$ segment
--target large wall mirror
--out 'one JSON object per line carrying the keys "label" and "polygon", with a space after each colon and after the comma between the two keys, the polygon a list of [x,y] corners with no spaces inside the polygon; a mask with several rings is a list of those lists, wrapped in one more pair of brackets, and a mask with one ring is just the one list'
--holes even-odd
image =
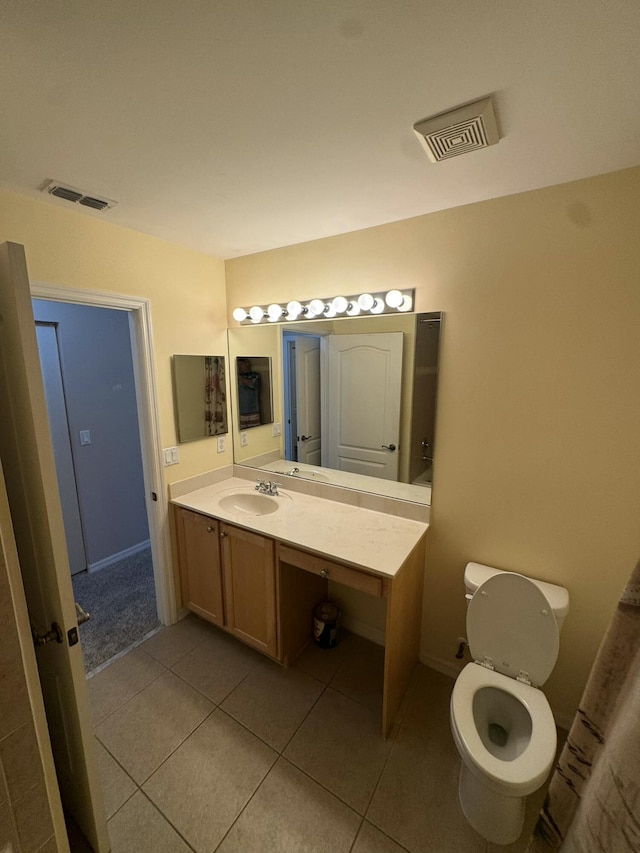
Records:
{"label": "large wall mirror", "polygon": [[225,356],[174,355],[172,359],[173,369],[175,414],[179,442],[183,443],[228,433],[227,416],[225,361]]}
{"label": "large wall mirror", "polygon": [[236,327],[228,329],[230,359],[254,359],[266,355],[271,358],[274,422],[249,431],[240,429],[237,390],[232,398],[235,462],[273,472],[427,504],[431,504],[438,365],[442,312],[423,314],[403,314]]}

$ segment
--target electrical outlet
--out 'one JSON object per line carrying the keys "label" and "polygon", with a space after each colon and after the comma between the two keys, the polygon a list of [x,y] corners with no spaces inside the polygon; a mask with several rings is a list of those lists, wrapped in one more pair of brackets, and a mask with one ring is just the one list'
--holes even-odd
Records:
{"label": "electrical outlet", "polygon": [[280,423],[273,423],[272,430],[272,435],[273,437],[280,436],[282,432],[282,428]]}
{"label": "electrical outlet", "polygon": [[226,435],[220,435],[217,439],[217,453],[223,453],[226,448]]}
{"label": "electrical outlet", "polygon": [[248,437],[246,432],[241,432],[240,435],[240,443],[241,447],[246,447],[248,444]]}

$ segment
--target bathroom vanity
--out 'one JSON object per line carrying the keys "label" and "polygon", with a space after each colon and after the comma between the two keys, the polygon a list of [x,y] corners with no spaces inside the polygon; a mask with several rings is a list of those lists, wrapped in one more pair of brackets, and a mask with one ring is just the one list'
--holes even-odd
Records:
{"label": "bathroom vanity", "polygon": [[183,605],[287,667],[311,640],[313,606],[327,597],[329,580],[385,601],[385,656],[382,715],[382,736],[389,734],[418,659],[420,635],[426,523],[283,488],[276,497],[257,493],[253,481],[233,476],[171,498]]}

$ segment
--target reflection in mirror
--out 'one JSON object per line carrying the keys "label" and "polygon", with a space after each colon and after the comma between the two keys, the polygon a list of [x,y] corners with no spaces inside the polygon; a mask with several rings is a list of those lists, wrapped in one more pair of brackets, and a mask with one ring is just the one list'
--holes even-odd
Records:
{"label": "reflection in mirror", "polygon": [[178,440],[182,443],[227,433],[227,412],[225,382],[225,356],[174,355],[172,359],[173,365],[174,393]]}
{"label": "reflection in mirror", "polygon": [[349,318],[229,329],[230,354],[258,352],[258,342],[252,345],[254,335],[264,350],[274,354],[275,419],[283,421],[282,437],[277,430],[261,433],[259,440],[234,441],[235,462],[285,474],[427,504],[431,501],[437,382],[441,313]]}
{"label": "reflection in mirror", "polygon": [[271,387],[271,358],[250,356],[236,356],[237,393],[239,420],[239,427],[241,431],[273,422],[273,413]]}

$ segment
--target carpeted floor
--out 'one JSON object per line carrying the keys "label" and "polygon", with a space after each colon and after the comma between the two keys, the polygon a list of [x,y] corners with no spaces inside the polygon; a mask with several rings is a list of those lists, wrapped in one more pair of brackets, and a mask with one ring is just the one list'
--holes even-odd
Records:
{"label": "carpeted floor", "polygon": [[160,625],[157,615],[151,552],[150,547],[109,567],[91,573],[85,572],[72,576],[75,600],[91,615],[91,620],[79,627],[86,672],[91,671],[140,639]]}

